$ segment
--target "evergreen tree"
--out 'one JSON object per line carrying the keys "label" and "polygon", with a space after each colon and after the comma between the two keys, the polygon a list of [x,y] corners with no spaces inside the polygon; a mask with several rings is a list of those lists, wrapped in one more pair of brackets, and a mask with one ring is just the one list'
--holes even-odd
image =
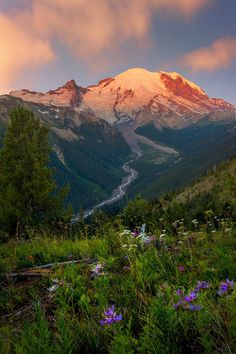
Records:
{"label": "evergreen tree", "polygon": [[42,125],[38,118],[34,117],[32,112],[23,107],[19,107],[10,112],[10,120],[7,132],[3,143],[3,147],[0,152],[0,228],[10,232],[16,232],[17,229],[22,228],[27,225],[36,225],[39,223],[46,223],[53,220],[58,220],[64,215],[63,200],[67,193],[66,187],[56,194],[56,184],[52,176],[53,172],[48,166],[49,162],[49,155],[51,150],[48,141],[48,134],[49,130],[46,126]]}

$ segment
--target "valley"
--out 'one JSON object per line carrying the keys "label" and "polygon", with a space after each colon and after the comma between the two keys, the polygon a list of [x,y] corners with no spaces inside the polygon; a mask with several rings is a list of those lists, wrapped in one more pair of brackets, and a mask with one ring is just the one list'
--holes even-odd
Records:
{"label": "valley", "polygon": [[132,68],[114,77],[101,80],[97,84],[86,87],[78,86],[74,80],[67,81],[63,86],[45,93],[30,91],[26,89],[11,92],[7,95],[0,96],[0,139],[3,135],[7,125],[9,112],[18,105],[22,105],[34,112],[42,122],[50,127],[51,165],[55,172],[55,178],[59,187],[70,184],[70,190],[66,203],[73,205],[75,216],[81,208],[89,215],[98,208],[123,204],[138,194],[150,199],[159,197],[174,188],[178,188],[189,183],[211,166],[235,154],[235,114],[233,105],[220,99],[210,98],[204,90],[178,73],[150,72],[141,68]]}
{"label": "valley", "polygon": [[[164,145],[160,145],[144,136],[138,135],[135,131],[135,126],[131,123],[123,123],[118,125],[118,129],[122,134],[125,140],[130,147],[134,154],[132,158],[122,166],[122,168],[126,174],[126,175],[122,180],[120,185],[116,188],[115,188],[110,197],[92,207],[91,209],[85,210],[84,215],[85,218],[89,217],[97,210],[105,206],[113,204],[119,201],[128,193],[128,189],[135,180],[139,178],[139,174],[136,169],[129,167],[131,166],[140,159],[147,159],[148,152],[148,148],[154,151],[155,161],[150,162],[162,166],[168,159],[171,154],[173,159],[169,158],[176,163],[179,161],[177,158],[179,154],[176,150],[170,147]],[[72,223],[79,220],[79,215],[72,219]],[[165,157],[163,160],[163,155]]]}

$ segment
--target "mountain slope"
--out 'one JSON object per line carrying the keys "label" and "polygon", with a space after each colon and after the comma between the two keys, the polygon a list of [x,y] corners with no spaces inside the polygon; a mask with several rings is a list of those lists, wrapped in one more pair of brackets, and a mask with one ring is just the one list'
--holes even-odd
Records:
{"label": "mountain slope", "polygon": [[147,160],[146,155],[132,164],[132,167],[138,171],[140,176],[139,180],[135,181],[129,190],[129,195],[132,196],[138,193],[147,198],[152,199],[154,196],[159,197],[167,192],[184,186],[203,174],[209,168],[230,157],[235,156],[236,150],[236,128],[235,123],[223,122],[213,123],[209,120],[205,119],[188,127],[178,130],[167,128],[160,130],[157,129],[154,124],[148,124],[137,129],[137,133],[161,144],[170,146],[179,152],[179,156],[173,160],[165,158],[164,163],[159,163]]}
{"label": "mountain slope", "polygon": [[217,195],[222,202],[229,202],[236,207],[236,159],[231,159],[223,163],[216,168],[213,169],[208,172],[207,175],[201,178],[196,182],[194,184],[187,187],[173,198],[173,202],[182,203],[193,199],[200,194],[204,193],[208,193],[214,191],[215,195]]}
{"label": "mountain slope", "polygon": [[46,124],[50,126],[50,143],[53,149],[52,156],[52,165],[55,169],[55,177],[61,186],[70,183],[71,189],[68,201],[72,202],[75,210],[79,210],[80,206],[86,208],[103,199],[119,184],[123,176],[123,171],[121,167],[128,158],[131,152],[120,133],[106,122],[96,117],[91,113],[77,112],[68,107],[45,106],[45,105],[28,102],[23,101],[19,98],[8,96],[0,96],[0,141],[3,136],[7,123],[10,110],[20,104],[25,106],[31,110]]}

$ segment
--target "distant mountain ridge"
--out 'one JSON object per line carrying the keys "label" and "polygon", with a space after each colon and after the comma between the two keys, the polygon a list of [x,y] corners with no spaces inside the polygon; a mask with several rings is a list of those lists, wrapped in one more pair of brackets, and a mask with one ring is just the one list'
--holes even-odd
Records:
{"label": "distant mountain ridge", "polygon": [[65,85],[60,87],[55,90],[51,90],[45,93],[38,92],[34,91],[30,91],[26,89],[23,89],[19,91],[14,91],[10,92],[10,95],[16,97],[21,98],[25,101],[27,101],[47,105],[63,106],[66,107],[68,106],[71,107],[79,106],[81,102],[83,94],[85,94],[87,90],[85,88],[77,86],[75,80],[70,80],[65,83]]}
{"label": "distant mountain ridge", "polygon": [[157,72],[152,72],[139,68],[132,68],[112,78],[107,78],[99,81],[98,85],[92,85],[85,88],[76,85],[74,80],[69,81],[63,86],[55,90],[51,90],[44,94],[26,90],[12,91],[10,95],[21,98],[24,100],[48,105],[63,106],[68,106],[80,111],[92,111],[96,116],[105,120],[111,124],[117,124],[125,122],[133,122],[137,127],[151,121],[158,127],[166,127],[179,128],[187,126],[199,120],[207,115],[211,120],[222,120],[229,119],[232,113],[235,109],[233,105],[221,99],[214,98],[210,98],[202,88],[175,72],[168,73],[163,71]]}

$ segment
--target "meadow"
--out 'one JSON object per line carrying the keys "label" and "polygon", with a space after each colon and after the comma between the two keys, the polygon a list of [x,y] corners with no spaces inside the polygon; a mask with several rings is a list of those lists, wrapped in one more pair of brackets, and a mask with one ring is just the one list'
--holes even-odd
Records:
{"label": "meadow", "polygon": [[59,224],[52,227],[39,225],[25,229],[25,233],[11,238],[1,232],[0,257],[0,352],[5,354],[98,353],[189,353],[236,353],[236,293],[234,281],[236,272],[236,182],[235,177],[236,159],[230,159],[184,189],[167,194],[160,199],[149,202],[138,196],[129,202],[119,214],[109,215],[97,210],[89,220],[84,220],[82,214],[77,224]]}
{"label": "meadow", "polygon": [[[205,213],[205,222],[192,221],[192,229],[187,229],[183,220],[177,220],[170,225],[172,232],[162,228],[162,220],[158,220],[154,226],[144,230],[144,226],[131,230],[123,228],[124,219],[131,226],[132,221],[129,213],[113,220],[113,225],[100,215],[93,227],[86,225],[54,235],[44,229],[39,236],[38,231],[32,231],[29,240],[12,240],[0,246],[1,264],[1,353],[175,353],[234,353],[236,348],[235,338],[236,328],[236,309],[235,304],[236,294],[233,279],[236,271],[235,252],[235,241],[236,231],[230,218],[218,218],[211,210]],[[40,265],[54,262],[56,264],[31,276],[23,273],[16,276],[10,274],[16,269],[25,271]],[[63,261],[72,262],[63,266],[58,263]]]}

